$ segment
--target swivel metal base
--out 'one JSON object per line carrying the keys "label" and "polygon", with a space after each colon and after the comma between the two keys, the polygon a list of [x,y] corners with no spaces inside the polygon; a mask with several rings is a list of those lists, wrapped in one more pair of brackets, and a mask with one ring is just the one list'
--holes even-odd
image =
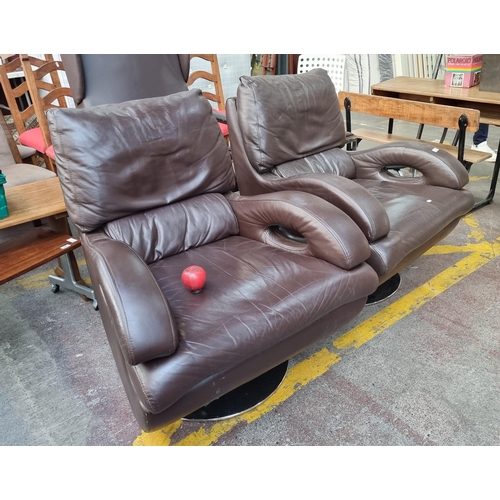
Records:
{"label": "swivel metal base", "polygon": [[257,406],[274,393],[281,383],[286,373],[288,365],[288,361],[285,362],[254,379],[228,393],[216,400],[184,417],[183,420],[201,421],[220,420],[227,419],[243,413]]}
{"label": "swivel metal base", "polygon": [[395,294],[399,287],[401,282],[401,278],[399,273],[398,273],[380,285],[372,294],[368,296],[367,305],[371,305],[376,304],[390,297]]}

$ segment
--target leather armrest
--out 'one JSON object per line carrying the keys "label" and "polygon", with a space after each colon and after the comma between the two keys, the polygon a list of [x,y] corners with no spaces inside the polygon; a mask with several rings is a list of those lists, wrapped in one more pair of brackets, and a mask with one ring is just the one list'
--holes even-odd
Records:
{"label": "leather armrest", "polygon": [[358,225],[369,242],[375,241],[389,233],[390,229],[390,224],[388,216],[382,205],[368,190],[347,178],[332,174],[311,174],[298,175],[290,177],[277,179],[275,183],[281,190],[307,192],[323,199],[335,206],[345,213]]}
{"label": "leather armrest", "polygon": [[434,147],[428,144],[409,141],[382,145],[374,148],[349,153],[356,167],[356,177],[361,179],[379,179],[394,182],[415,182],[416,178],[395,177],[387,173],[386,167],[409,167],[419,171],[422,175],[417,181],[430,185],[458,189],[462,189],[469,181],[468,172],[460,161],[447,152],[439,148],[439,143]]}
{"label": "leather armrest", "polygon": [[124,357],[130,365],[134,365],[173,354],[178,344],[178,334],[174,319],[167,301],[146,264],[133,249],[124,243],[107,237],[102,231],[81,235],[81,240],[95,293],[96,293],[100,311],[107,329],[117,336]]}
{"label": "leather armrest", "polygon": [[[370,248],[367,240],[359,228],[344,212],[322,199],[307,193],[282,191],[275,193],[270,193],[252,196],[242,196],[237,193],[231,193],[226,196],[238,220],[240,235],[255,240],[296,253],[312,256],[329,262],[343,269],[349,270],[367,260],[370,255]],[[276,230],[279,226],[300,234],[303,238],[287,239]]]}

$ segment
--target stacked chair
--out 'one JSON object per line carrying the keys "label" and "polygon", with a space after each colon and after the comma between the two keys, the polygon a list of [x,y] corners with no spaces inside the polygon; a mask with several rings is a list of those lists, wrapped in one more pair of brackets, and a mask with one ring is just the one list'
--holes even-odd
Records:
{"label": "stacked chair", "polygon": [[24,163],[16,144],[5,121],[5,118],[0,113],[0,169],[6,178],[6,187],[11,187],[22,184],[27,184],[33,182],[57,176],[54,172],[38,166],[31,164]]}
{"label": "stacked chair", "polygon": [[23,162],[28,161],[33,164],[38,165],[38,156],[43,157],[45,150],[40,128],[38,126],[27,83],[24,77],[10,77],[16,74],[22,75],[22,65],[20,56],[19,54],[11,56],[5,60],[0,60],[0,83],[7,105],[8,110],[7,113],[11,118],[14,123],[17,146]]}
{"label": "stacked chair", "polygon": [[37,133],[39,134],[41,143],[38,147],[40,152],[43,152],[46,166],[51,171],[56,172],[55,157],[46,118],[46,110],[56,107],[66,107],[73,104],[73,100],[70,87],[63,85],[59,74],[65,71],[62,61],[54,60],[52,55],[45,55],[46,59],[39,59],[28,55],[22,54],[21,59],[22,66],[30,96],[32,103],[32,107],[37,119],[38,125]]}
{"label": "stacked chair", "polygon": [[[194,71],[190,71],[189,77],[186,83],[189,88],[194,88],[198,87],[202,89],[202,94],[212,103],[215,110],[220,114],[225,114],[225,101],[222,82],[217,54],[190,54],[190,61],[200,59],[206,63],[205,69],[199,69]],[[222,133],[229,146],[229,133],[227,124],[221,120],[219,124]],[[208,71],[207,63],[211,70]]]}

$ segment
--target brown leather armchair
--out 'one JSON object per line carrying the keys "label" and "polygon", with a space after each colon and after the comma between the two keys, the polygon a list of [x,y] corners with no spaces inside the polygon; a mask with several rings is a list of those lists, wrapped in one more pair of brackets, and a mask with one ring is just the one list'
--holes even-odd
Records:
{"label": "brown leather armchair", "polygon": [[[360,229],[341,210],[310,194],[287,192],[248,197],[232,193],[235,181],[229,153],[210,106],[199,89],[169,96],[80,109],[53,109],[47,113],[68,214],[78,229],[105,330],[133,412],[143,431],[153,431],[192,412],[262,374],[349,323],[362,311],[368,295],[379,285],[376,273],[365,262],[371,251]],[[189,265],[201,265],[208,273],[204,289],[195,295],[182,286],[181,273]],[[290,242],[273,230],[277,226],[287,227],[304,234],[304,242]]]}
{"label": "brown leather armchair", "polygon": [[[451,232],[461,219],[474,205],[474,196],[463,188],[468,182],[468,173],[459,161],[447,153],[431,146],[410,142],[395,143],[355,152],[342,149],[346,143],[345,125],[334,86],[325,69],[316,69],[304,74],[257,77],[241,77],[237,97],[228,99],[226,105],[232,153],[240,195],[252,195],[290,190],[311,193],[338,207],[352,218],[363,232],[371,248],[371,254],[367,261],[376,271],[382,284],[391,278]],[[414,168],[418,176],[399,177],[391,173],[391,168]]]}

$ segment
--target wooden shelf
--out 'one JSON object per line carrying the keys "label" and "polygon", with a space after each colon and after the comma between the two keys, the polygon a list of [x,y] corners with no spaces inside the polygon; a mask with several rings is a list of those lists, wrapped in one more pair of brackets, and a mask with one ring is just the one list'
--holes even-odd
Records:
{"label": "wooden shelf", "polygon": [[0,285],[15,278],[73,250],[80,246],[80,240],[73,238],[69,235],[55,232],[44,227],[40,227],[2,244],[0,244]]}

